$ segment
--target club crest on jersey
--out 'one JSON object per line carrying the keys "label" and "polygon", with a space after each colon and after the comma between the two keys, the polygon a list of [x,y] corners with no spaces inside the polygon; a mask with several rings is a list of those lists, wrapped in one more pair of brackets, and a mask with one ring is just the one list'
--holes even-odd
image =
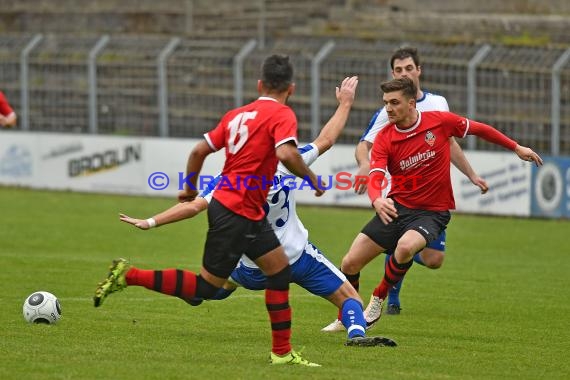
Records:
{"label": "club crest on jersey", "polygon": [[430,146],[433,146],[435,142],[436,138],[436,137],[431,131],[427,131],[425,138],[426,143]]}

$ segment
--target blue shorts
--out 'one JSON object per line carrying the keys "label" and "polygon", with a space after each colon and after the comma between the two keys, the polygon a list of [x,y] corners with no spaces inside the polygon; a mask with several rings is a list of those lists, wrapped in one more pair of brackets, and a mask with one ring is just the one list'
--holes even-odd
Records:
{"label": "blue shorts", "polygon": [[[291,282],[297,284],[317,296],[326,297],[337,291],[347,278],[314,246],[309,241],[303,252],[297,261],[291,265],[292,275]],[[266,277],[260,269],[247,267],[240,262],[237,267],[231,274],[231,280],[249,290],[264,290],[266,286]]]}
{"label": "blue shorts", "polygon": [[426,248],[429,248],[440,251],[445,251],[446,239],[446,230],[442,231],[438,237],[427,245]]}

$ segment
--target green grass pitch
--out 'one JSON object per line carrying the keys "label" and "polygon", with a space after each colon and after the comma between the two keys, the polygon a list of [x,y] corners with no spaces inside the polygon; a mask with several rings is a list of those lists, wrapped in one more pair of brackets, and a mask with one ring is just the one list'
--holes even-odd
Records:
{"label": "green grass pitch", "polygon": [[[111,259],[123,256],[139,267],[153,269],[174,267],[199,270],[206,229],[205,213],[194,219],[144,232],[118,221],[119,211],[137,217],[148,217],[173,204],[167,199],[85,194],[0,188],[0,306],[0,379],[286,379],[570,379],[570,242],[570,222],[454,215],[448,229],[447,257],[443,267],[434,271],[415,265],[408,274],[402,293],[402,315],[385,317],[368,333],[390,337],[399,343],[398,348],[356,348],[343,346],[345,333],[325,334],[319,330],[333,320],[337,312],[331,304],[293,285],[291,295],[293,311],[293,344],[296,349],[304,348],[306,358],[322,364],[321,368],[269,366],[270,330],[262,293],[239,290],[228,300],[207,302],[194,308],[180,300],[133,286],[109,297],[101,308],[94,309],[91,298],[97,282],[104,278]],[[300,207],[300,214],[310,232],[311,239],[337,266],[353,238],[372,215],[371,210]],[[64,312],[61,322],[52,326],[27,324],[22,317],[22,304],[27,295],[37,290],[46,290],[58,295]],[[362,271],[361,293],[365,301],[383,272],[383,255]]]}

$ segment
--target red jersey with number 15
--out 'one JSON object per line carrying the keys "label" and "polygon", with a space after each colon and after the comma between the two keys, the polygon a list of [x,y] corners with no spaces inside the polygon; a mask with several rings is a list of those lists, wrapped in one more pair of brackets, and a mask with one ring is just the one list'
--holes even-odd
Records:
{"label": "red jersey with number 15", "polygon": [[443,211],[454,209],[455,205],[450,175],[450,146],[449,137],[465,137],[469,128],[469,120],[453,113],[436,111],[424,112],[418,111],[418,120],[412,127],[403,130],[392,124],[386,127],[379,132],[374,141],[371,156],[370,173],[377,171],[388,171],[392,177],[392,186],[388,196],[408,208],[438,211]]}
{"label": "red jersey with number 15", "polygon": [[226,159],[222,173],[222,178],[216,188],[213,197],[226,207],[234,212],[251,220],[261,220],[265,215],[263,207],[266,201],[266,197],[272,185],[278,161],[274,150],[280,145],[290,141],[297,143],[297,119],[291,108],[269,97],[261,97],[257,100],[240,108],[229,111],[221,120],[217,127],[204,135],[211,148],[216,151],[226,147]]}

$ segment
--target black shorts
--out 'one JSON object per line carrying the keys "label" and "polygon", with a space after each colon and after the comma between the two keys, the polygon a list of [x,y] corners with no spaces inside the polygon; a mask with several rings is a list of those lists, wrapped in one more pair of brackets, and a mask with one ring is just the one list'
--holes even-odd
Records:
{"label": "black shorts", "polygon": [[265,218],[259,221],[253,221],[235,213],[228,209],[215,199],[211,199],[208,209],[208,220],[209,226],[203,259],[203,267],[213,275],[223,278],[228,278],[236,266],[242,254],[246,254],[253,261],[281,245],[271,226]]}
{"label": "black shorts", "polygon": [[369,237],[376,243],[387,250],[394,250],[400,237],[408,230],[414,230],[420,233],[426,239],[426,245],[437,239],[440,233],[444,231],[451,218],[450,211],[435,211],[412,209],[406,207],[394,201],[394,205],[398,213],[398,217],[387,225],[383,223],[377,213],[362,230],[361,232]]}

